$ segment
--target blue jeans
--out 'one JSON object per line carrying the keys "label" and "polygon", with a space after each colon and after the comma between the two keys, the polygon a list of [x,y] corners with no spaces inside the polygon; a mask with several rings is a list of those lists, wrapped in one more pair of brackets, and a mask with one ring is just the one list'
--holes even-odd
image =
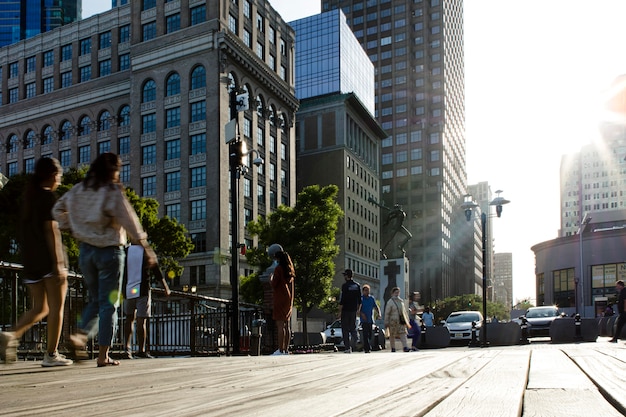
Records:
{"label": "blue jeans", "polygon": [[99,315],[98,334],[98,344],[104,346],[111,346],[112,344],[117,307],[119,303],[123,270],[124,272],[125,253],[123,247],[115,246],[100,248],[81,242],[80,247],[79,264],[88,292],[88,304],[82,312],[79,328],[89,334],[94,333],[96,323]]}
{"label": "blue jeans", "polygon": [[351,311],[349,312],[342,312],[341,317],[342,336],[344,343],[344,349],[354,351],[356,348],[357,337],[356,320],[356,311]]}

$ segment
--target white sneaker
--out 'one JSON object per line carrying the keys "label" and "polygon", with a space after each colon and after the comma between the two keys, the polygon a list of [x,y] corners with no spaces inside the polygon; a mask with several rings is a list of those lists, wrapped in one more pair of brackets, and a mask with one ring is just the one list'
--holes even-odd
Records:
{"label": "white sneaker", "polygon": [[4,358],[4,362],[7,364],[17,362],[17,351],[18,341],[12,332],[0,332],[0,357]]}
{"label": "white sneaker", "polygon": [[53,352],[55,353],[50,354],[46,352],[42,363],[42,367],[66,366],[72,365],[73,363],[72,359],[68,359],[63,355],[58,353],[58,351]]}

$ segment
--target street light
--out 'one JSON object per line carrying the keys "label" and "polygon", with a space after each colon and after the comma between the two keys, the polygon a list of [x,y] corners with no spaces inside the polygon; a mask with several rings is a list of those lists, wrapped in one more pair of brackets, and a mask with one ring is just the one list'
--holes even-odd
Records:
{"label": "street light", "polygon": [[239,251],[243,245],[239,243],[238,188],[238,181],[248,170],[246,158],[249,154],[256,152],[257,156],[253,162],[255,166],[260,166],[264,161],[256,150],[247,151],[246,142],[241,140],[237,128],[239,112],[248,110],[248,92],[239,92],[233,76],[229,74],[224,81],[228,82],[230,121],[225,127],[228,148],[231,189],[231,233],[232,239],[230,280],[232,295],[231,335],[233,344],[233,354],[240,354],[239,307]]}
{"label": "street light", "polygon": [[576,314],[580,313],[579,312],[579,293],[580,295],[580,303],[582,312],[582,316],[585,317],[584,290],[584,275],[583,248],[583,233],[585,228],[592,219],[586,212],[579,226],[578,232],[579,238],[579,247],[580,275],[579,279],[575,280],[575,302]]}
{"label": "street light", "polygon": [[[486,322],[487,314],[487,294],[486,249],[487,213],[483,212],[481,213],[482,253],[482,293],[483,315],[483,320],[480,332],[481,347],[488,347],[489,343],[487,337],[487,326]],[[465,194],[465,200],[460,207],[465,211],[466,220],[468,221],[472,220],[474,210],[479,206],[471,199],[471,194]],[[489,203],[489,206],[496,206],[496,213],[497,217],[501,217],[502,210],[502,206],[511,202],[500,196],[501,190],[496,191],[497,197]]]}

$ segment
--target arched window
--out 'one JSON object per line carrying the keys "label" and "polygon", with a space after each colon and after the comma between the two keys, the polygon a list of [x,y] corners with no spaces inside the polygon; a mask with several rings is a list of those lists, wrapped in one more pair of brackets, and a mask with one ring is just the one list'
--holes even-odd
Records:
{"label": "arched window", "polygon": [[128,105],[124,105],[120,110],[119,115],[119,126],[129,126],[130,124],[130,108]]}
{"label": "arched window", "polygon": [[41,144],[44,145],[50,144],[53,142],[54,138],[54,129],[49,125],[47,125],[43,130]]}
{"label": "arched window", "polygon": [[180,77],[178,73],[173,73],[167,78],[166,85],[166,96],[171,96],[180,94]]}
{"label": "arched window", "polygon": [[91,121],[89,117],[87,116],[83,116],[80,120],[79,124],[78,133],[79,136],[89,135],[91,131]]}
{"label": "arched window", "polygon": [[111,116],[109,112],[107,111],[103,111],[100,115],[99,119],[98,128],[99,131],[106,131],[110,130],[111,124]]}
{"label": "arched window", "polygon": [[142,102],[143,103],[154,101],[156,98],[156,84],[153,80],[149,79],[151,80],[146,81],[143,87]]}
{"label": "arched window", "polygon": [[264,118],[265,116],[265,103],[262,95],[258,95],[256,98],[256,111],[259,118]]}
{"label": "arched window", "polygon": [[18,138],[15,134],[13,134],[8,138],[7,143],[7,153],[12,153],[17,152],[19,139]]}
{"label": "arched window", "polygon": [[61,126],[60,133],[60,140],[68,140],[72,138],[73,131],[73,127],[69,121],[64,121]]}
{"label": "arched window", "polygon": [[191,77],[191,90],[206,87],[206,69],[202,66],[196,66],[192,72]]}
{"label": "arched window", "polygon": [[35,138],[36,134],[33,130],[28,130],[24,137],[24,141],[23,146],[24,144],[24,149],[27,149],[34,148],[36,142]]}

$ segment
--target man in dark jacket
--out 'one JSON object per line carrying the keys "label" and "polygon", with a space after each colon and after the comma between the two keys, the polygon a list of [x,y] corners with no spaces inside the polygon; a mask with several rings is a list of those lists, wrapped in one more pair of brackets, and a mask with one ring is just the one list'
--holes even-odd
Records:
{"label": "man in dark jacket", "polygon": [[354,272],[350,269],[346,269],[343,273],[346,282],[342,285],[339,303],[339,312],[341,320],[342,334],[344,345],[344,353],[351,353],[356,347],[357,338],[356,319],[357,313],[360,309],[361,301],[361,289],[359,284],[352,279]]}

